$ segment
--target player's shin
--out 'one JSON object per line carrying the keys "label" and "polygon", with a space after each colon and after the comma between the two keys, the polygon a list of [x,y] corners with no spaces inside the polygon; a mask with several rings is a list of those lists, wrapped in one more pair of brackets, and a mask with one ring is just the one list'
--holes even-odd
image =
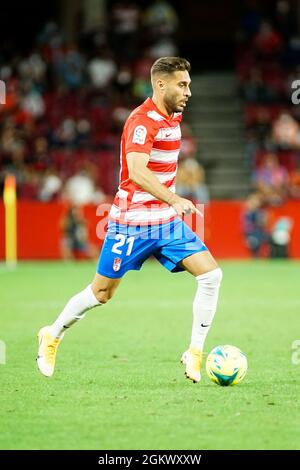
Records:
{"label": "player's shin", "polygon": [[216,311],[220,286],[222,278],[222,270],[218,268],[196,277],[198,285],[197,291],[193,303],[193,321],[191,343],[191,347],[203,351],[204,343],[213,320]]}
{"label": "player's shin", "polygon": [[85,289],[74,296],[70,299],[56,320],[49,328],[49,334],[55,338],[60,339],[68,328],[78,321],[85,317],[85,312],[101,304],[97,299],[94,294],[92,290],[91,285],[88,285]]}

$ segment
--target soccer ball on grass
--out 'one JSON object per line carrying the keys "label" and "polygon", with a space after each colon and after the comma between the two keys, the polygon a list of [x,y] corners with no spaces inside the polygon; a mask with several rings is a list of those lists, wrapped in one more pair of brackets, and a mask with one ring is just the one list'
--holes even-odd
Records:
{"label": "soccer ball on grass", "polygon": [[224,386],[234,385],[240,383],[244,378],[248,369],[247,359],[244,353],[237,347],[229,345],[221,345],[214,348],[209,354],[206,361],[206,370],[208,375],[211,380],[219,385]]}

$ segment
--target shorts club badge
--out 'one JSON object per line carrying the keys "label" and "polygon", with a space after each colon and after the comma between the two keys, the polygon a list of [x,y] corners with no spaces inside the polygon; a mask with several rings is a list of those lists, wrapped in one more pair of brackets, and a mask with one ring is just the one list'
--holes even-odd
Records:
{"label": "shorts club badge", "polygon": [[114,258],[113,266],[113,270],[116,272],[120,270],[122,260],[121,259],[117,257],[118,258]]}

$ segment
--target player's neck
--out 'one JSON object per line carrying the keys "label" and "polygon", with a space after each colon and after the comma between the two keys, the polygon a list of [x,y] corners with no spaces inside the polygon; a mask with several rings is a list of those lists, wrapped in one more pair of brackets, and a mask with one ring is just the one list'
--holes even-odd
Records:
{"label": "player's neck", "polygon": [[171,119],[173,115],[173,112],[167,109],[164,103],[159,100],[154,94],[151,99],[160,112],[164,115],[169,119]]}

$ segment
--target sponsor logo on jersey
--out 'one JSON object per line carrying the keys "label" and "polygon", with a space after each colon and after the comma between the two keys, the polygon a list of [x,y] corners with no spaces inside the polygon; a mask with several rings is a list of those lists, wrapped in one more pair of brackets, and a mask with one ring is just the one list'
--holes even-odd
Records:
{"label": "sponsor logo on jersey", "polygon": [[117,257],[118,258],[114,258],[113,266],[113,270],[116,272],[120,270],[122,260],[121,259]]}
{"label": "sponsor logo on jersey", "polygon": [[138,125],[134,130],[132,142],[135,143],[142,145],[146,143],[145,142],[147,134],[147,130],[145,126],[141,125]]}

